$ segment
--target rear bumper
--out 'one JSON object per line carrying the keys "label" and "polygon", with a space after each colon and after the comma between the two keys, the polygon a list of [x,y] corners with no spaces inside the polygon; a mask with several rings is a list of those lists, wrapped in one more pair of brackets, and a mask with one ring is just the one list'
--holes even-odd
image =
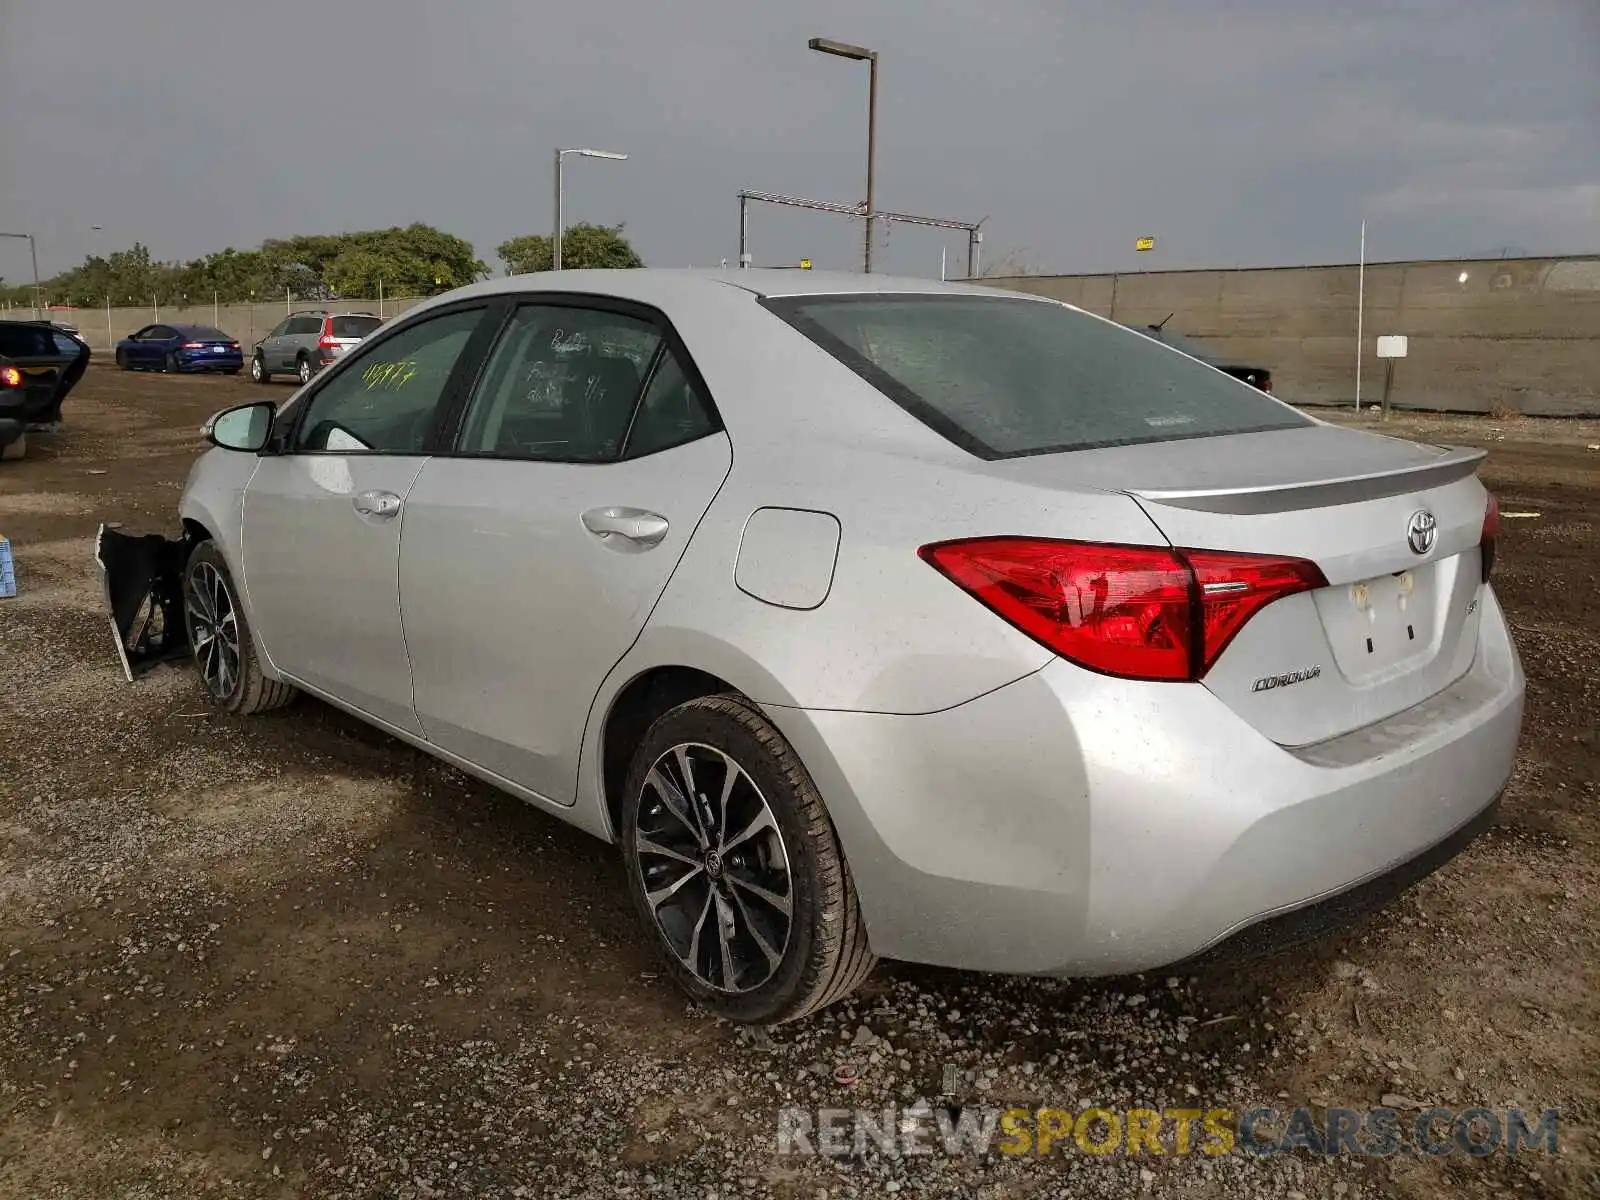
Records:
{"label": "rear bumper", "polygon": [[183,356],[177,360],[179,371],[198,373],[209,371],[230,370],[239,370],[245,365],[242,355],[197,355]]}
{"label": "rear bumper", "polygon": [[0,413],[0,447],[8,445],[20,438],[26,431],[26,421],[6,415]]}
{"label": "rear bumper", "polygon": [[1132,683],[1084,672],[1063,661],[954,709],[919,717],[769,708],[814,777],[840,829],[875,951],[889,957],[988,971],[1090,976],[1148,970],[1189,959],[1267,921],[1323,904],[1303,919],[1350,917],[1356,905],[1328,902],[1386,877],[1415,882],[1401,870],[1485,816],[1510,777],[1521,722],[1524,680],[1493,591],[1484,589],[1478,653],[1472,669],[1451,688],[1389,720],[1315,746],[1288,750],[1267,740],[1202,687]]}

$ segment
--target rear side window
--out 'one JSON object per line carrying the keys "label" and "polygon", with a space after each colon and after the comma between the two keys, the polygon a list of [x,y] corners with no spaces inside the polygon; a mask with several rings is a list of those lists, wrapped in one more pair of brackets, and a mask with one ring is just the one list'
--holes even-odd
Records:
{"label": "rear side window", "polygon": [[1256,390],[1128,329],[1058,304],[1021,298],[942,295],[910,296],[864,293],[767,299],[768,309],[834,356],[934,430],[981,458],[998,458],[1299,427],[1311,422]]}
{"label": "rear side window", "polygon": [[469,405],[456,448],[465,454],[562,462],[607,462],[618,457],[646,376],[664,340],[656,326],[636,317],[606,310],[573,308],[535,303],[519,306],[503,333],[483,372],[482,382]]}
{"label": "rear side window", "polygon": [[625,458],[638,458],[693,441],[717,430],[717,420],[702,394],[670,349],[665,349],[648,386],[626,441]]}
{"label": "rear side window", "polygon": [[336,316],[331,319],[331,336],[338,338],[364,338],[380,326],[381,322],[379,318],[371,316]]}

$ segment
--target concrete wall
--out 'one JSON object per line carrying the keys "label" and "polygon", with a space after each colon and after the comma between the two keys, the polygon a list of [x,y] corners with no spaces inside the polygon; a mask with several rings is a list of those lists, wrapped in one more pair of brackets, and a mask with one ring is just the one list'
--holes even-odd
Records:
{"label": "concrete wall", "polygon": [[[273,303],[221,305],[214,310],[211,304],[182,307],[162,305],[156,310],[150,306],[113,308],[89,308],[50,311],[50,318],[75,325],[93,348],[97,361],[106,361],[116,341],[156,321],[212,325],[240,341],[246,350],[286,316],[286,308],[281,299]],[[295,301],[288,311],[300,311],[318,308],[379,313],[377,300],[342,300],[325,302]],[[420,302],[416,299],[385,298],[382,308],[383,315],[389,318]],[[18,306],[3,315],[26,319],[36,315],[28,306]]]}
{"label": "concrete wall", "polygon": [[[1366,268],[1362,400],[1375,403],[1382,395],[1384,364],[1375,355],[1376,336],[1407,334],[1409,357],[1396,363],[1391,403],[1396,406],[1451,411],[1600,416],[1600,256],[1375,264]],[[1275,391],[1287,400],[1310,405],[1348,405],[1354,402],[1357,266],[1154,272],[1110,275],[989,278],[978,282],[1058,298],[1126,323],[1155,323],[1175,312],[1168,328],[1214,347],[1221,354],[1266,366],[1273,372]],[[199,306],[159,309],[161,320],[215,324],[248,347],[285,315],[282,301],[246,305]],[[151,307],[106,309],[83,309],[57,315],[76,324],[101,355],[119,338],[155,320]],[[344,300],[335,306],[378,313],[375,300]],[[418,301],[386,299],[382,312],[390,317]],[[293,309],[316,307],[310,302],[295,302]]]}
{"label": "concrete wall", "polygon": [[[1396,362],[1390,401],[1396,407],[1472,412],[1517,412],[1535,415],[1600,415],[1600,256],[1370,264],[1366,268],[1362,403],[1381,399],[1385,364],[1375,356],[1377,335],[1407,334],[1408,358]],[[1168,329],[1211,346],[1224,356],[1270,368],[1277,394],[1294,403],[1350,405],[1354,403],[1358,267],[1346,266],[1157,272],[1106,275],[989,278],[977,282],[1056,298],[1129,324],[1159,322],[1173,313]]]}

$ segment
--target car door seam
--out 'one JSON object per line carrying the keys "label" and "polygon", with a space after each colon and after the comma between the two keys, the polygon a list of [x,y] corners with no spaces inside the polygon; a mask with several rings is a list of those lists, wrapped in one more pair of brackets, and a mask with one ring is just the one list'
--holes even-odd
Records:
{"label": "car door seam", "polygon": [[429,455],[423,458],[401,495],[399,512],[397,516],[396,544],[394,562],[394,592],[399,620],[400,636],[407,667],[409,703],[413,717],[423,737],[431,743],[431,739],[417,709],[415,693],[415,672],[407,639],[405,618],[401,597],[401,562],[407,501],[418,480],[433,456]]}
{"label": "car door seam", "polygon": [[[734,469],[736,455],[731,435],[725,429],[721,432],[728,446],[728,464],[722,479],[705,505],[697,521],[684,540],[683,547],[633,637],[603,675],[589,704],[579,741],[573,793],[573,808],[578,804],[583,773],[584,751],[599,699],[618,667],[638,644],[687,555],[690,546],[699,529],[711,512]],[[643,460],[624,460],[637,463]]]}

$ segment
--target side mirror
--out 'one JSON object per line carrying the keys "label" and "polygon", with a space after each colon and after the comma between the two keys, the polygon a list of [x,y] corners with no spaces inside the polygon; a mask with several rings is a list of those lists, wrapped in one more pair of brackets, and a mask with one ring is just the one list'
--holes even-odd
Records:
{"label": "side mirror", "polygon": [[263,449],[267,443],[276,412],[276,405],[270,401],[261,401],[220,412],[207,421],[202,431],[209,442],[223,449],[254,453]]}

